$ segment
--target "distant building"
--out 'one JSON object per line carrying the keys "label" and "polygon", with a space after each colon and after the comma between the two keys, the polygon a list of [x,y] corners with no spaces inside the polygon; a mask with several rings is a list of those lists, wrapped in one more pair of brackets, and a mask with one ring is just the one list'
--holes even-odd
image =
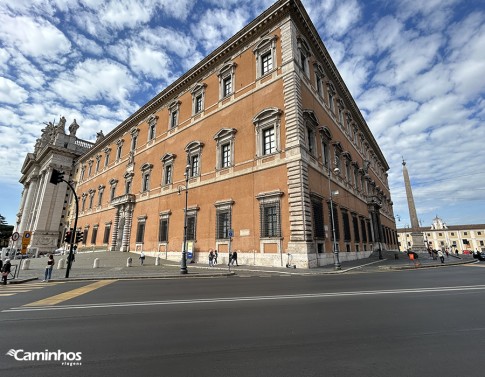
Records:
{"label": "distant building", "polygon": [[424,240],[424,245],[428,244],[431,248],[436,249],[449,250],[455,252],[457,249],[460,254],[464,253],[468,253],[475,250],[485,251],[485,224],[459,225],[448,226],[437,216],[433,221],[431,227],[420,227],[413,230],[410,228],[402,228],[398,229],[399,248],[402,251],[413,247],[411,232],[414,231],[422,233]]}
{"label": "distant building", "polygon": [[[222,259],[230,249],[237,250],[239,263],[261,265],[284,266],[289,252],[295,265],[306,268],[333,263],[332,218],[330,208],[330,191],[333,195],[336,245],[342,261],[366,257],[375,249],[397,249],[397,238],[392,203],[387,176],[388,164],[303,6],[299,0],[283,0],[277,2],[203,60],[133,114],[76,159],[73,176],[80,205],[78,229],[84,231],[84,240],[79,249],[108,249],[112,251],[142,251],[180,261],[186,219],[188,240],[194,253],[194,259],[205,261],[210,248],[218,250]],[[185,177],[188,177],[188,204],[185,212]],[[72,227],[74,212],[71,207],[70,222]]]}

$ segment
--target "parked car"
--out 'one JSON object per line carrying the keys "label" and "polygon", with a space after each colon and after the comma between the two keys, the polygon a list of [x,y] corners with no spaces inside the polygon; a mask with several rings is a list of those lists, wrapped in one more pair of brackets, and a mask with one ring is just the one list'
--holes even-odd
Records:
{"label": "parked car", "polygon": [[481,261],[485,261],[485,251],[480,251],[482,252],[478,252],[477,260],[478,258]]}

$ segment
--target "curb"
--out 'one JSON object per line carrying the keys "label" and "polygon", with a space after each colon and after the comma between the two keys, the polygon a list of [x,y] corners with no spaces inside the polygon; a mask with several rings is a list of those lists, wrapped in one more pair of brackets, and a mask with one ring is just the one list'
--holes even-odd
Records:
{"label": "curb", "polygon": [[419,264],[421,265],[413,266],[409,265],[403,266],[379,266],[380,269],[399,270],[411,270],[427,268],[434,268],[449,267],[461,265],[466,264],[470,264],[479,263],[475,260],[471,260],[469,261],[455,262],[443,264],[425,265]]}

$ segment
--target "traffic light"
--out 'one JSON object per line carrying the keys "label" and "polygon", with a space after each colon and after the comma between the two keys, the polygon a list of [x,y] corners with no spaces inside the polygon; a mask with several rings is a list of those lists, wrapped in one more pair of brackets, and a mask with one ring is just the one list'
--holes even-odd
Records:
{"label": "traffic light", "polygon": [[83,232],[78,230],[79,231],[76,231],[75,243],[79,243],[83,241],[84,232],[83,234]]}
{"label": "traffic light", "polygon": [[64,242],[69,243],[71,242],[71,240],[73,228],[70,228],[70,229],[66,231],[65,236]]}
{"label": "traffic light", "polygon": [[50,183],[57,185],[57,184],[62,182],[64,179],[64,172],[61,172],[55,169],[53,169],[50,180]]}

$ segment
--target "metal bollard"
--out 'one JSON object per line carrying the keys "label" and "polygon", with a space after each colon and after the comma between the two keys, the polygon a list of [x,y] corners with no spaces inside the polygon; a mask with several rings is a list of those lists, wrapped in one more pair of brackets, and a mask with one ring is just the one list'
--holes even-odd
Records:
{"label": "metal bollard", "polygon": [[126,266],[128,267],[132,267],[132,261],[133,263],[132,257],[128,257],[127,259],[127,263]]}
{"label": "metal bollard", "polygon": [[95,258],[93,264],[93,268],[99,268],[99,258]]}
{"label": "metal bollard", "polygon": [[160,258],[158,255],[155,259],[155,266],[159,266],[160,264]]}
{"label": "metal bollard", "polygon": [[65,267],[65,259],[59,259],[57,267],[58,271],[60,269],[64,269]]}
{"label": "metal bollard", "polygon": [[22,263],[22,265],[21,269],[24,270],[29,270],[30,266],[30,260],[28,259],[24,259]]}

